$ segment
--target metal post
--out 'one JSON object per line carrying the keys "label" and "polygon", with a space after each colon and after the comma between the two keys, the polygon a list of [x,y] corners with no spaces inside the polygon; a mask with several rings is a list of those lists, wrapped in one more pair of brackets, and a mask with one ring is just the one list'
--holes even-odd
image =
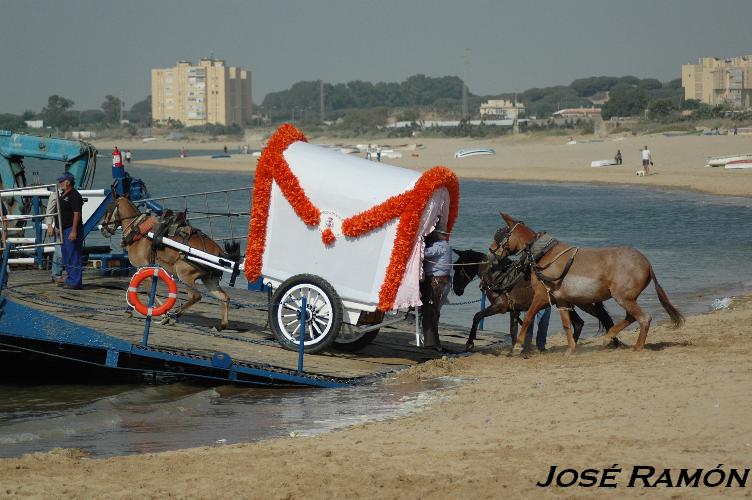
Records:
{"label": "metal post", "polygon": [[298,374],[302,374],[303,372],[304,344],[305,340],[305,326],[307,318],[307,301],[304,295],[301,300],[300,321],[300,339],[299,343],[298,364]]}
{"label": "metal post", "polygon": [[[37,218],[34,219],[35,241],[36,245],[42,243],[42,219]],[[40,246],[36,248],[35,261],[36,266],[40,269],[42,268],[44,256],[44,248]],[[39,215],[40,211],[40,200],[38,195],[34,195],[32,198],[32,203],[33,215]]]}
{"label": "metal post", "polygon": [[[481,311],[485,309],[486,307],[486,296],[483,292],[481,298],[480,309]],[[482,318],[479,323],[479,330],[484,330],[484,318]]]}
{"label": "metal post", "polygon": [[420,318],[421,316],[419,312],[419,309],[416,307],[414,311],[415,313],[415,335],[416,347],[421,347],[420,336],[421,338],[420,323]]}
{"label": "metal post", "polygon": [[157,276],[160,268],[158,267],[154,267],[154,274],[152,280],[151,289],[148,304],[147,314],[146,318],[143,338],[142,343],[143,347],[147,347],[151,321],[152,319],[152,311],[155,301],[156,292],[158,280]]}
{"label": "metal post", "polygon": [[5,245],[2,258],[2,268],[0,268],[0,292],[4,289],[7,281],[8,271],[8,264],[12,243],[6,242],[5,241]]}

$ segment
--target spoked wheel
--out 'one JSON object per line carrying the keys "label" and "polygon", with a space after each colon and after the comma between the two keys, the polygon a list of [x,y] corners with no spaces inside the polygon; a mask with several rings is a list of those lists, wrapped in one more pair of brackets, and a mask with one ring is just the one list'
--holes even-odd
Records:
{"label": "spoked wheel", "polygon": [[301,312],[302,298],[306,297],[304,350],[308,353],[316,353],[328,347],[338,335],[341,326],[343,313],[341,301],[333,287],[325,280],[315,275],[301,274],[288,279],[276,290],[272,299],[272,306],[269,311],[269,319],[274,335],[283,347],[292,350],[298,350],[301,332]]}

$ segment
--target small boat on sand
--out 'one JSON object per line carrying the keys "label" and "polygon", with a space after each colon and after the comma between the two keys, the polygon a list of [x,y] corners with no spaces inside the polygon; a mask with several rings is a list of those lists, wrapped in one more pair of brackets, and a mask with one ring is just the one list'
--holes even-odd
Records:
{"label": "small boat on sand", "polygon": [[495,155],[496,153],[494,149],[490,148],[474,148],[472,149],[461,149],[455,152],[454,157],[457,158],[462,158],[481,155]]}
{"label": "small boat on sand", "polygon": [[616,166],[617,164],[616,160],[614,159],[611,159],[607,160],[600,160],[592,161],[591,163],[591,167],[601,167]]}
{"label": "small boat on sand", "polygon": [[733,155],[726,155],[722,156],[710,157],[706,159],[706,167],[722,167],[729,163],[737,161],[747,161],[752,160],[752,154],[737,154]]}
{"label": "small boat on sand", "polygon": [[752,158],[747,160],[737,160],[726,163],[724,167],[726,169],[752,169]]}

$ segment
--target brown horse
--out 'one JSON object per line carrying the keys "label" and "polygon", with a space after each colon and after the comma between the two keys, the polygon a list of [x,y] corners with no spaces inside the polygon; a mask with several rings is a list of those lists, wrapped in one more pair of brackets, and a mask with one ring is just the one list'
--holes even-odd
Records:
{"label": "brown horse", "polygon": [[501,213],[507,227],[498,230],[490,247],[491,251],[501,258],[524,251],[532,270],[531,281],[533,289],[533,300],[521,326],[522,333],[512,348],[523,345],[527,329],[538,310],[552,302],[559,308],[562,323],[567,333],[568,355],[575,351],[570,312],[573,304],[602,302],[612,297],[626,312],[625,319],[610,328],[604,338],[604,343],[609,343],[621,331],[636,320],[640,326],[640,331],[634,350],[643,350],[652,318],[637,303],[637,299],[652,279],[660,302],[676,328],[684,323],[684,317],[671,303],[666,293],[659,284],[649,261],[642,253],[631,247],[597,248],[579,248],[570,246],[552,239],[543,233],[539,234],[507,214]]}
{"label": "brown horse", "polygon": [[[482,319],[493,315],[510,313],[510,334],[513,345],[517,337],[518,327],[520,320],[520,312],[528,310],[532,302],[533,290],[530,278],[523,277],[507,292],[495,292],[486,279],[490,266],[491,259],[485,254],[472,250],[453,250],[460,258],[453,264],[455,268],[452,282],[454,294],[462,296],[466,287],[477,275],[481,277],[480,289],[489,301],[490,305],[475,314],[469,336],[465,346],[467,351],[473,349],[479,323]],[[581,309],[597,318],[601,327],[607,331],[614,325],[613,320],[605,309],[602,303],[578,305]],[[575,343],[579,339],[584,323],[581,317],[573,309],[572,313],[573,333]]]}
{"label": "brown horse", "polygon": [[[140,267],[158,264],[176,276],[189,287],[189,299],[181,305],[172,317],[177,318],[191,306],[203,298],[196,288],[196,281],[200,279],[212,295],[221,301],[222,317],[218,330],[227,329],[228,323],[229,296],[219,287],[221,271],[205,268],[194,262],[188,261],[180,252],[166,246],[153,250],[152,240],[145,236],[155,225],[157,217],[142,213],[127,197],[118,197],[108,208],[103,218],[102,233],[107,237],[114,235],[118,227],[123,226],[123,247],[127,248],[129,261],[134,267]],[[235,261],[239,260],[239,244],[235,242],[226,243],[224,250],[213,240],[200,231],[191,230],[181,243],[198,249],[213,255],[222,256]],[[163,324],[169,323],[170,317],[168,316],[163,320]]]}

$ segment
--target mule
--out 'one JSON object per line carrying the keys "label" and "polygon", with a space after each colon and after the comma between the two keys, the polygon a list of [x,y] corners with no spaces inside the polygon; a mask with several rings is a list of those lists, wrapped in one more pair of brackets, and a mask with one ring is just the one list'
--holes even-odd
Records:
{"label": "mule", "polygon": [[523,345],[528,327],[537,312],[551,301],[559,307],[562,323],[567,333],[568,348],[566,354],[573,354],[575,347],[570,312],[573,304],[604,302],[612,297],[626,312],[625,318],[610,328],[604,336],[604,343],[609,343],[625,328],[637,320],[640,330],[634,349],[638,352],[644,348],[652,317],[637,304],[637,299],[652,280],[661,305],[670,317],[675,328],[683,324],[684,318],[680,311],[674,307],[666,293],[659,284],[649,260],[640,252],[633,247],[588,248],[573,247],[536,232],[507,214],[500,213],[507,226],[497,230],[489,250],[501,259],[524,251],[531,267],[532,302],[521,327],[522,333],[512,348]]}
{"label": "mule", "polygon": [[[176,312],[165,317],[161,324],[168,324],[171,318],[177,319],[190,307],[201,300],[203,296],[197,291],[196,282],[200,279],[211,295],[220,300],[221,308],[221,320],[216,329],[221,330],[228,328],[229,318],[229,297],[220,286],[221,271],[204,267],[197,263],[187,260],[183,254],[172,248],[164,246],[153,250],[152,241],[146,235],[154,226],[157,221],[155,216],[144,214],[126,197],[120,196],[109,205],[103,219],[101,233],[107,237],[114,235],[118,227],[122,227],[123,247],[127,249],[130,262],[135,268],[157,264],[163,267],[188,286],[189,299],[180,305]],[[235,242],[227,242],[223,249],[213,240],[199,230],[191,229],[188,236],[183,237],[179,242],[216,256],[221,256],[234,261],[239,259],[239,244]]]}
{"label": "mule", "polygon": [[[487,255],[473,250],[453,250],[458,256],[458,260],[453,264],[455,268],[452,283],[454,293],[459,296],[463,295],[466,287],[477,275],[481,277],[480,289],[489,301],[490,305],[474,315],[471,330],[465,347],[467,351],[473,349],[479,323],[484,318],[498,314],[510,313],[510,334],[513,345],[517,337],[518,327],[520,323],[520,312],[529,310],[533,296],[532,285],[529,278],[523,277],[507,292],[494,292],[486,278],[491,265]],[[613,320],[601,302],[594,304],[578,305],[581,309],[597,318],[601,329],[608,330],[614,325]],[[576,343],[579,339],[584,323],[581,317],[573,309],[572,314],[573,334]]]}

